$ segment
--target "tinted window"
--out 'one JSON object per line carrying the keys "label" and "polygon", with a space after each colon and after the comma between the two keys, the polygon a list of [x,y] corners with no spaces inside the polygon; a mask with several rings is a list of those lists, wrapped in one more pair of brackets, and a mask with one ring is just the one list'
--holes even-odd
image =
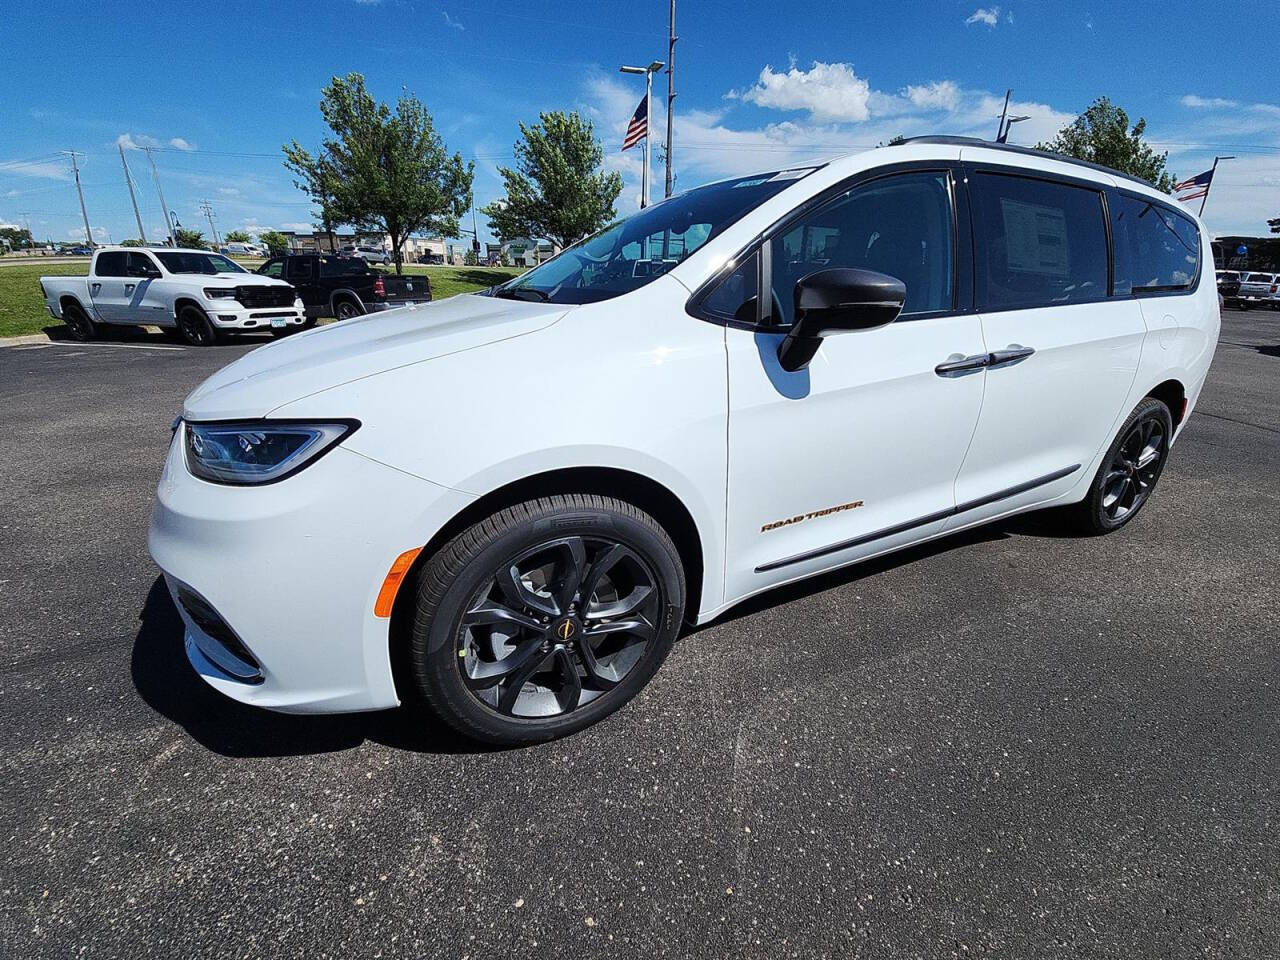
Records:
{"label": "tinted window", "polygon": [[905,282],[907,293],[904,314],[949,310],[953,308],[955,259],[953,222],[948,174],[939,171],[897,175],[858,186],[832,203],[808,215],[772,239],[771,262],[774,321],[786,325],[793,321],[795,283],[812,272],[831,267],[858,267],[885,273]]}
{"label": "tinted window", "polygon": [[305,257],[291,258],[286,263],[286,279],[302,281],[311,279],[313,272],[313,262],[311,258]]}
{"label": "tinted window", "polygon": [[369,265],[362,259],[349,257],[325,257],[321,259],[320,273],[322,277],[341,276],[370,273]]}
{"label": "tinted window", "polygon": [[729,319],[752,323],[756,322],[759,281],[759,255],[755,252],[720,282],[702,302],[702,311],[721,319]]}
{"label": "tinted window", "polygon": [[1095,300],[1107,295],[1108,253],[1101,194],[1094,190],[1064,184],[1004,175],[978,173],[970,179],[975,233],[976,292],[979,309],[996,310]]}
{"label": "tinted window", "polygon": [[156,254],[170,273],[185,274],[214,275],[220,273],[248,273],[242,268],[224,256],[216,254],[193,252],[180,252],[163,251]]}
{"label": "tinted window", "polygon": [[99,253],[94,272],[98,276],[122,277],[128,275],[127,266],[127,253],[122,251]]}
{"label": "tinted window", "polygon": [[1190,287],[1194,283],[1199,263],[1199,231],[1195,224],[1184,216],[1147,199],[1120,194],[1112,205],[1112,217],[1115,258],[1114,292],[1119,295],[1155,290],[1173,290]]}
{"label": "tinted window", "polygon": [[277,260],[273,260],[263,265],[257,272],[264,276],[281,279],[283,275],[283,261]]}
{"label": "tinted window", "polygon": [[158,270],[156,264],[147,254],[135,251],[128,254],[128,267],[129,275],[135,277],[147,277],[150,272]]}

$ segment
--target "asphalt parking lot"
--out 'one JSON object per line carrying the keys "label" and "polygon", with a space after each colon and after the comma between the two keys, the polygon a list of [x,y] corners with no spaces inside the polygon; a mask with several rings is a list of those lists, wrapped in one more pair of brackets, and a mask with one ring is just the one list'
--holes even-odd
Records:
{"label": "asphalt parking lot", "polygon": [[[151,341],[0,347],[0,838],[0,957],[952,957],[1277,957],[1280,941],[1280,313],[1229,313],[1207,390],[1144,514],[1117,536],[1067,539],[1041,518],[1018,519],[775,593],[683,638],[650,689],[608,721],[566,741],[529,749],[485,753],[405,713],[305,719],[254,712],[206,690],[183,660],[180,624],[145,549],[147,515],[173,415],[196,382],[249,347],[182,348]],[[289,570],[262,570],[264,589]]]}

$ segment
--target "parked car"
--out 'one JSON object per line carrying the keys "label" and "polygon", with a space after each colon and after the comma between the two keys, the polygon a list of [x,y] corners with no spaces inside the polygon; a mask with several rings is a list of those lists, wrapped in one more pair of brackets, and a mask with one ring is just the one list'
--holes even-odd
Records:
{"label": "parked car", "polygon": [[77,246],[62,250],[64,255],[83,256],[91,255],[94,251],[90,248],[85,246]]}
{"label": "parked car", "polygon": [[221,253],[228,255],[234,255],[256,257],[263,255],[262,249],[250,243],[230,242],[219,248]]}
{"label": "parked car", "polygon": [[332,317],[347,319],[363,314],[432,301],[432,293],[427,276],[402,276],[374,270],[362,258],[312,255],[289,255],[272,258],[258,268],[257,273],[263,276],[286,280],[298,291],[309,318]]}
{"label": "parked car", "polygon": [[1269,272],[1250,271],[1241,274],[1239,287],[1235,300],[1240,309],[1246,309],[1255,305],[1263,305],[1275,308],[1280,307],[1280,279],[1276,274]]}
{"label": "parked car", "polygon": [[230,333],[268,329],[277,335],[301,328],[306,322],[303,304],[292,287],[282,281],[253,276],[223,255],[192,249],[103,247],[94,252],[87,277],[45,276],[39,282],[50,315],[64,322],[76,340],[90,340],[109,325],[155,325],[193,345],[211,345]]}
{"label": "parked car", "polygon": [[426,251],[419,254],[416,261],[421,264],[432,265],[442,265],[445,263],[443,254]]}
{"label": "parked car", "polygon": [[[602,719],[650,682],[684,622],[705,623],[761,591],[1028,510],[1061,506],[1076,529],[1096,535],[1121,529],[1143,510],[1203,387],[1221,326],[1205,227],[1148,184],[1113,171],[1023,148],[945,137],[916,139],[816,166],[776,170],[696,188],[636,213],[495,290],[316,330],[254,351],[211,377],[186,399],[158,489],[149,543],[185,623],[187,655],[206,682],[241,702],[295,712],[372,710],[420,699],[466,736],[502,744],[548,740]],[[263,570],[288,571],[263,589]]]}
{"label": "parked car", "polygon": [[368,246],[343,246],[340,252],[343,256],[362,259],[371,263],[377,263],[385,265],[391,263],[393,259],[388,251],[380,247]]}
{"label": "parked car", "polygon": [[1216,271],[1217,289],[1227,305],[1233,305],[1239,292],[1240,284],[1240,273],[1236,271],[1224,270]]}

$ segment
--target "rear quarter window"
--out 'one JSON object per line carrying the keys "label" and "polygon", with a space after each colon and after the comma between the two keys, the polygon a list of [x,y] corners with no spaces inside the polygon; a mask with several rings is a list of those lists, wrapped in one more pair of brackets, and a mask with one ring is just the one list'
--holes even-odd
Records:
{"label": "rear quarter window", "polygon": [[120,250],[100,253],[95,264],[94,271],[95,275],[106,277],[123,277],[128,275],[127,266],[128,253]]}
{"label": "rear quarter window", "polygon": [[1195,286],[1200,260],[1200,234],[1196,224],[1180,213],[1152,199],[1122,194],[1114,199],[1111,209],[1115,261],[1114,294],[1122,295],[1185,290]]}

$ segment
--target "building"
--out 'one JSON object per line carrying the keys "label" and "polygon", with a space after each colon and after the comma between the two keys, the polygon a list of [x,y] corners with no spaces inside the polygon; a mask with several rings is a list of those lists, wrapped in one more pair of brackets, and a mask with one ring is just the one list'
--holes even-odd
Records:
{"label": "building", "polygon": [[[547,240],[535,240],[525,237],[520,237],[501,243],[498,247],[500,263],[517,266],[534,267],[550,259],[560,252],[560,247]],[[493,245],[489,247],[491,253]]]}
{"label": "building", "polygon": [[1215,269],[1274,271],[1280,270],[1280,236],[1262,237],[1227,236],[1215,238],[1212,242]]}
{"label": "building", "polygon": [[[391,252],[392,246],[389,237],[383,234],[346,231],[334,231],[332,245],[329,234],[319,230],[308,233],[293,231],[282,231],[288,240],[291,251],[301,253],[331,253],[345,246],[373,246]],[[422,257],[430,255],[444,260],[446,256],[446,242],[443,238],[409,237],[400,245],[403,262],[419,262]]]}

